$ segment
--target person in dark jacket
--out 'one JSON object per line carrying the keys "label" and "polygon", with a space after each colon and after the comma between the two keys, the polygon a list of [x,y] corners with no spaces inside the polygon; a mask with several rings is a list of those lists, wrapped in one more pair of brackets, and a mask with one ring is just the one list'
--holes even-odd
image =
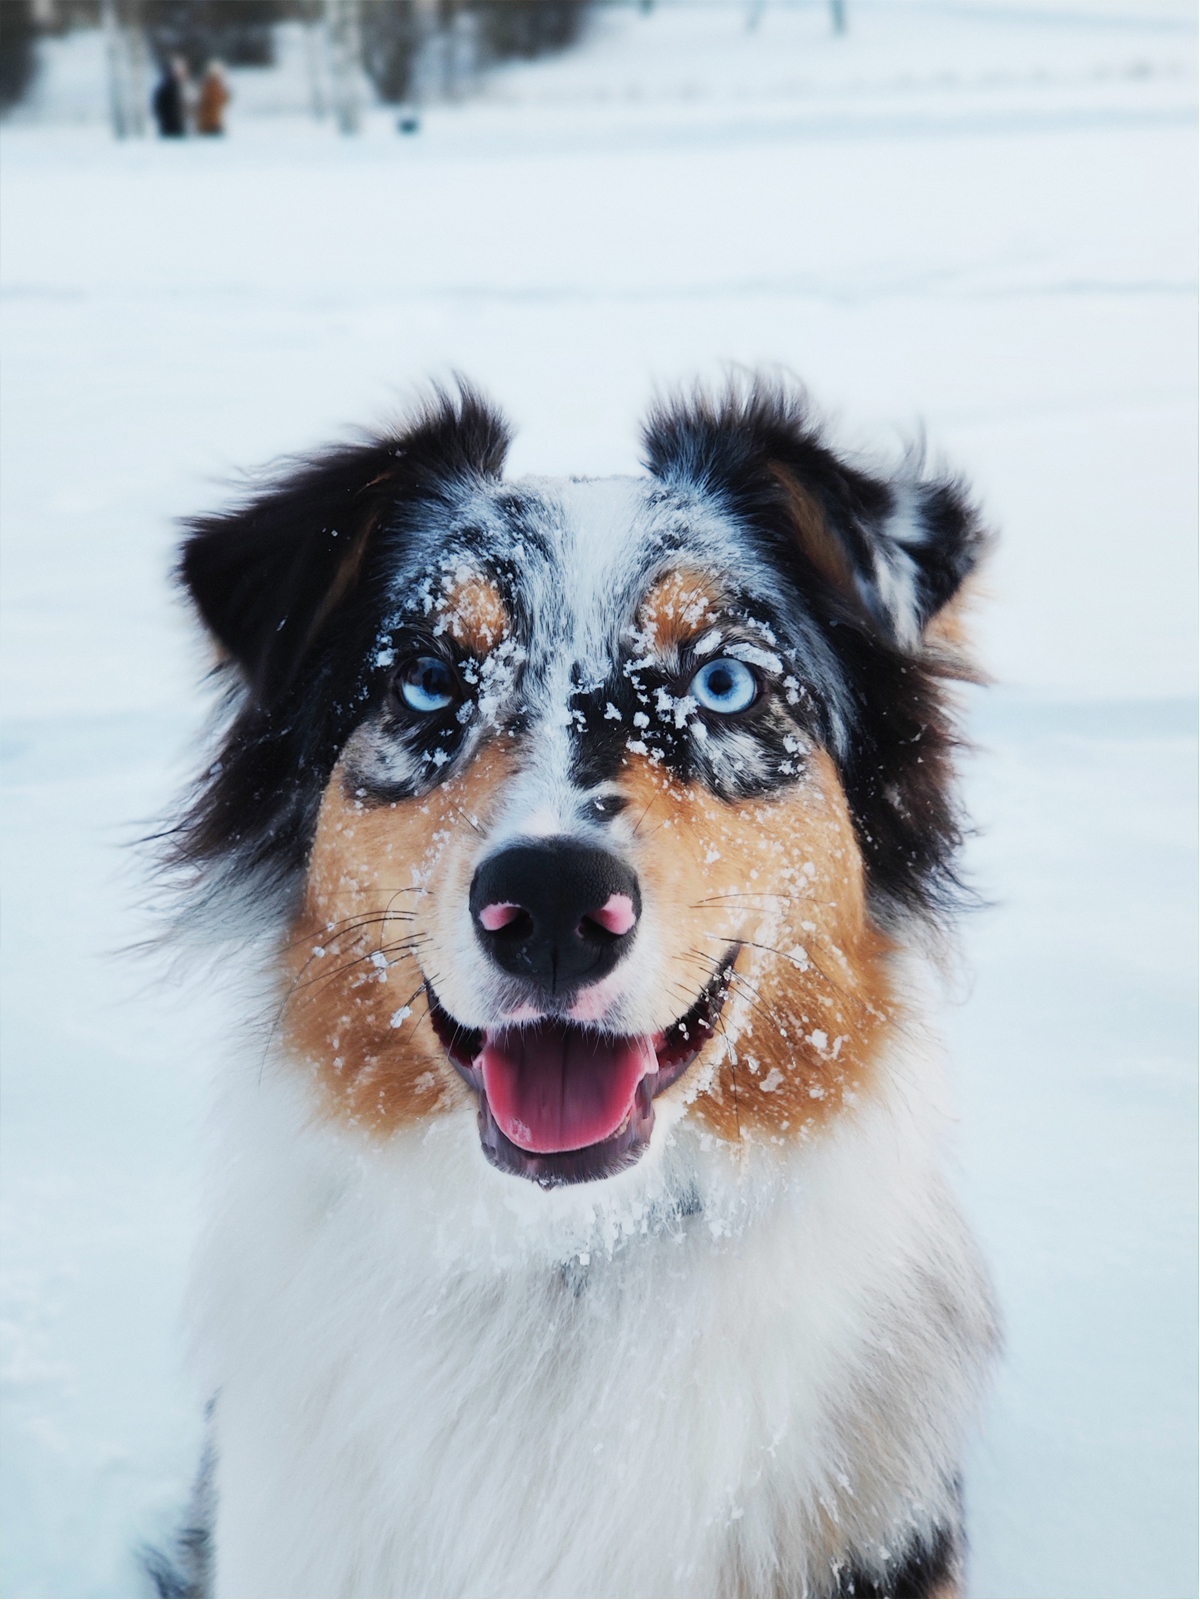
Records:
{"label": "person in dark jacket", "polygon": [[164,67],[163,74],[154,92],[152,100],[152,109],[162,137],[182,137],[186,134],[185,87],[187,74],[186,63],[176,55]]}

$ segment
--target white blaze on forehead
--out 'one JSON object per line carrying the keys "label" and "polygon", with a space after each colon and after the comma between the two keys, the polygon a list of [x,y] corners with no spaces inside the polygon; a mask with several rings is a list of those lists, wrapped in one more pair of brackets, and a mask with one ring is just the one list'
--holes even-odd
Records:
{"label": "white blaze on forehead", "polygon": [[560,617],[565,625],[565,637],[559,643],[569,666],[578,663],[584,672],[606,673],[611,665],[608,655],[616,621],[614,602],[629,588],[631,576],[646,562],[648,481],[627,477],[531,483],[553,514],[558,545],[556,578],[562,586]]}
{"label": "white blaze on forehead", "polygon": [[502,808],[485,846],[486,853],[517,837],[542,838],[580,831],[582,793],[572,780],[575,735],[582,716],[574,691],[603,682],[613,670],[612,652],[622,620],[620,596],[636,587],[636,575],[646,562],[649,527],[645,509],[650,482],[629,477],[578,481],[527,479],[511,486],[528,497],[527,514],[550,551],[548,563],[535,558],[518,565],[517,583],[524,586],[520,608],[531,620],[527,667],[522,676],[519,701],[529,726],[524,742],[529,759],[506,787]]}
{"label": "white blaze on forehead", "polygon": [[583,715],[574,695],[580,684],[601,683],[612,670],[611,650],[619,619],[614,603],[644,559],[639,549],[646,532],[644,512],[647,483],[630,477],[579,481],[524,480],[513,488],[528,492],[540,535],[550,546],[549,566],[531,562],[522,569],[517,582],[527,582],[523,608],[531,618],[530,665],[522,680],[521,704],[530,722],[527,745],[533,759],[510,787],[497,835],[543,837],[577,829],[580,794],[572,782],[573,736]]}

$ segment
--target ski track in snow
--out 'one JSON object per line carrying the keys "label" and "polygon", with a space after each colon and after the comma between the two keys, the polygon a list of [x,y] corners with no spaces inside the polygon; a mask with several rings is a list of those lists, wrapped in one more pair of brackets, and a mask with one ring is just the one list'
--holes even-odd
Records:
{"label": "ski track in snow", "polygon": [[461,369],[485,385],[519,424],[512,473],[635,471],[635,427],[654,386],[720,375],[722,363],[783,364],[801,375],[850,445],[894,452],[920,433],[970,478],[1003,538],[977,614],[982,654],[998,685],[969,695],[968,799],[980,828],[967,865],[991,906],[968,917],[944,1019],[962,1082],[962,1188],[995,1267],[1010,1349],[968,1478],[974,1595],[1195,1595],[1195,719],[1194,22],[1190,6],[1097,0],[849,1],[850,35],[830,39],[824,5],[769,3],[751,30],[745,4],[608,11],[575,53],[497,72],[462,106],[432,109],[414,140],[376,109],[355,141],[307,119],[294,31],[273,74],[235,73],[230,138],[219,144],[113,143],[102,124],[97,37],[74,34],[52,48],[36,99],[2,133],[3,481],[4,1126],[4,1594],[116,1596],[145,1591],[130,1552],[177,1519],[199,1451],[201,1398],[187,1384],[179,1330],[208,1075],[233,1011],[201,976],[176,985],[124,949],[149,930],[127,842],[165,808],[201,755],[206,657],[169,585],[176,516],[220,502],[241,469],[393,414],[420,379]]}

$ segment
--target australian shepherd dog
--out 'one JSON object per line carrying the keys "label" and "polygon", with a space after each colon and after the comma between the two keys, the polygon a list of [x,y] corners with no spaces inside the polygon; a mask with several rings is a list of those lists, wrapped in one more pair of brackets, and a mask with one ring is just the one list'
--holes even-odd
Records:
{"label": "australian shepherd dog", "polygon": [[304,459],[261,481],[240,506],[189,524],[181,578],[218,651],[229,700],[219,744],[169,840],[169,869],[186,880],[187,920],[228,943],[257,1026],[231,1050],[217,1114],[221,1153],[195,1289],[196,1350],[212,1405],[211,1457],[184,1590],[230,1596],[925,1596],[958,1594],[964,1565],[960,1464],[998,1336],[986,1278],[945,1179],[950,1113],[924,977],[959,895],[949,680],[970,676],[957,612],[987,540],[961,485],[908,458],[889,473],[834,453],[797,390],[766,379],[659,404],[644,427],[644,477],[505,480],[506,423],[469,385],[438,391],[397,430]]}

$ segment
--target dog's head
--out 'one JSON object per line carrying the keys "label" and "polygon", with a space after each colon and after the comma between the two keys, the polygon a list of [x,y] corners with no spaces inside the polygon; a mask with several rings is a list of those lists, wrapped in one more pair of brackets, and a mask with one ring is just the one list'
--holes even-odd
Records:
{"label": "dog's head", "polygon": [[952,897],[957,834],[941,678],[961,674],[951,605],[983,549],[980,528],[959,487],[907,465],[889,482],[836,457],[808,421],[801,396],[765,385],[659,408],[646,426],[647,478],[504,482],[505,425],[473,391],[437,396],[403,432],[306,461],[239,509],[191,525],[182,576],[233,677],[235,711],[221,751],[175,837],[176,856],[206,879],[208,896],[263,908],[286,926],[284,1031],[294,1052],[315,1065],[333,1111],[380,1133],[476,1100],[483,1151],[495,1166],[549,1185],[605,1177],[636,1160],[651,1137],[657,1098],[726,1139],[802,1139],[868,1084],[890,1016],[889,954],[907,921],[935,918]]}

